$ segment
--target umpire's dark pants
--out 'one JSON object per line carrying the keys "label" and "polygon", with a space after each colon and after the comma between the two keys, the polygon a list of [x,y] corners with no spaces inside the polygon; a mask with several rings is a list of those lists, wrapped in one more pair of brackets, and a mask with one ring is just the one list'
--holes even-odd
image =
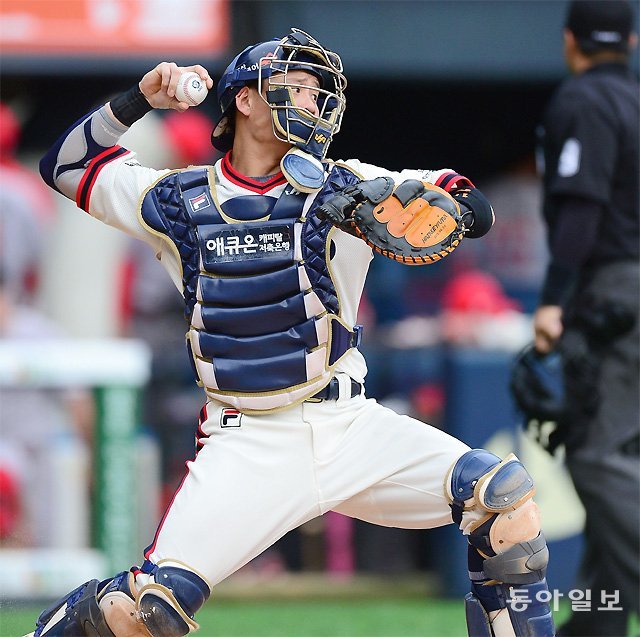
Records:
{"label": "umpire's dark pants", "polygon": [[[567,465],[579,496],[586,510],[586,547],[577,588],[592,591],[591,612],[574,612],[571,622],[577,630],[568,634],[605,637],[625,635],[629,612],[638,612],[640,593],[640,467],[638,449],[640,426],[640,352],[638,310],[640,306],[640,267],[638,263],[621,262],[599,267],[582,281],[573,307],[569,309],[564,338],[568,348],[575,347],[577,359],[586,358],[566,374],[567,392],[573,415],[570,425],[570,438],[567,444]],[[597,609],[602,604],[602,595],[613,595],[617,589],[620,595],[619,611]],[[623,333],[617,333],[621,310],[635,319],[633,326]]]}

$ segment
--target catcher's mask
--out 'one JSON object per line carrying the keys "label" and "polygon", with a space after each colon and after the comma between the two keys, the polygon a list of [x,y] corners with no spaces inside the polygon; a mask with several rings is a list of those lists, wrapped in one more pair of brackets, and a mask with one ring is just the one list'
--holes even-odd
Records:
{"label": "catcher's mask", "polygon": [[[226,69],[217,86],[217,95],[221,112],[221,116],[212,134],[212,145],[224,153],[232,147],[234,134],[233,115],[236,95],[243,86],[257,82],[261,95],[271,109],[273,132],[276,137],[295,146],[319,159],[324,158],[331,140],[340,128],[346,104],[344,93],[347,84],[340,57],[322,46],[310,35],[294,27],[289,34],[282,39],[265,42],[248,47],[237,56]],[[303,70],[313,74],[318,78],[320,84],[317,101],[318,113],[313,115],[308,109],[295,106],[294,91],[299,88],[304,90],[310,87],[292,81],[289,72],[294,70]],[[263,80],[267,81],[263,88]]]}
{"label": "catcher's mask", "polygon": [[510,387],[513,398],[528,422],[534,420],[540,422],[550,421],[558,423],[562,421],[566,413],[566,407],[563,374],[563,361],[561,353],[555,350],[547,354],[539,353],[532,344],[528,344],[517,356],[511,372]]}

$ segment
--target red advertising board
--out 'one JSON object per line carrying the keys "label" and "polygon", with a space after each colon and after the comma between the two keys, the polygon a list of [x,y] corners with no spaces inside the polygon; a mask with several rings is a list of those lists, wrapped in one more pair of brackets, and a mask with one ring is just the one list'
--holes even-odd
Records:
{"label": "red advertising board", "polygon": [[44,56],[95,55],[136,57],[163,54],[195,54],[215,56],[224,52],[229,42],[230,24],[228,0],[1,0],[0,5],[0,49],[3,54]]}

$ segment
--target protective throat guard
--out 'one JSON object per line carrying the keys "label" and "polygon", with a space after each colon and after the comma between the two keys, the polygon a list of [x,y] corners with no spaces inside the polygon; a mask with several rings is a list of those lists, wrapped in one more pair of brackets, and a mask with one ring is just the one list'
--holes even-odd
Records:
{"label": "protective throat guard", "polygon": [[309,193],[318,192],[324,183],[325,175],[325,170],[322,164],[316,157],[298,148],[293,148],[285,154],[280,163],[280,167],[288,182],[297,190],[301,192]]}

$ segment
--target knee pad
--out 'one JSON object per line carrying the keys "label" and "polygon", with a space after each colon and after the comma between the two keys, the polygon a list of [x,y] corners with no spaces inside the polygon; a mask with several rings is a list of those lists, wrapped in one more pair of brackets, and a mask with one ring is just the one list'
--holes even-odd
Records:
{"label": "knee pad", "polygon": [[463,455],[449,470],[446,481],[445,490],[452,509],[452,519],[461,526],[465,512],[473,519],[464,527],[470,543],[484,559],[483,568],[487,576],[498,581],[516,584],[536,582],[544,578],[548,557],[548,550],[541,529],[538,507],[531,499],[535,492],[533,480],[517,457],[511,454],[501,461],[499,457],[483,449],[474,449]]}
{"label": "knee pad", "polygon": [[157,567],[153,572],[147,583],[138,590],[136,597],[136,607],[138,616],[153,637],[181,637],[196,630],[200,627],[194,620],[194,616],[210,595],[210,587],[203,578],[194,572],[180,566],[163,564]]}
{"label": "knee pad", "polygon": [[535,491],[532,478],[515,455],[511,454],[501,461],[499,457],[483,449],[474,449],[464,454],[452,466],[448,473],[445,484],[445,491],[450,502],[454,522],[460,524],[463,512],[471,509],[482,510],[488,513],[500,513],[518,508],[524,501],[533,496]]}

